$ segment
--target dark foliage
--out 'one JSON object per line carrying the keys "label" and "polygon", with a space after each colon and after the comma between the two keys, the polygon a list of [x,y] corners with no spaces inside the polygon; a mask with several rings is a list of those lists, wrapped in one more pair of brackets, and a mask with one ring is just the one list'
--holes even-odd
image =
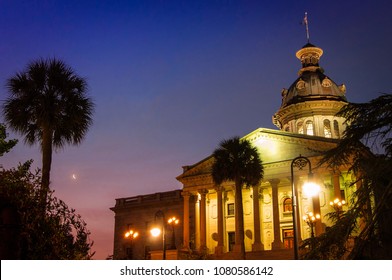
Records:
{"label": "dark foliage", "polygon": [[316,238],[314,248],[305,254],[305,258],[312,259],[339,259],[343,258],[354,259],[392,259],[392,140],[391,136],[392,122],[392,95],[383,95],[367,103],[361,104],[349,104],[341,109],[338,115],[345,117],[347,126],[342,140],[337,147],[327,152],[322,162],[334,168],[345,165],[355,174],[357,180],[351,184],[356,190],[350,201],[350,208],[338,219],[334,219],[333,214],[329,215],[334,224],[326,233]]}
{"label": "dark foliage", "polygon": [[31,161],[12,169],[8,170],[0,169],[0,194],[2,219],[1,224],[1,254],[3,259],[28,259],[61,260],[90,259],[93,255],[91,248],[93,244],[89,239],[90,232],[86,229],[86,224],[82,219],[80,215],[76,214],[74,209],[69,208],[63,201],[54,196],[53,192],[49,192],[46,205],[47,205],[45,213],[38,207],[40,199],[40,183],[41,179],[38,172],[34,174],[30,172]]}
{"label": "dark foliage", "polygon": [[17,144],[17,140],[14,139],[10,140],[6,140],[7,137],[6,128],[3,124],[0,124],[0,156],[3,156],[4,153],[6,153],[13,147]]}

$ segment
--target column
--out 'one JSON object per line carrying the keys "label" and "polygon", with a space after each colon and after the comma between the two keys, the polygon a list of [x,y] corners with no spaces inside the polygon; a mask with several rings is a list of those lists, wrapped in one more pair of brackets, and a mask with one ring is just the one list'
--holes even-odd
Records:
{"label": "column", "polygon": [[182,195],[184,199],[184,208],[183,221],[183,249],[189,251],[190,249],[190,245],[189,247],[190,241],[190,236],[189,232],[190,224],[189,215],[190,217],[189,207],[190,193],[185,191],[186,192],[182,192]]}
{"label": "column", "polygon": [[[312,197],[312,202],[313,210],[314,214],[320,214],[320,216],[321,216],[319,220],[316,220],[315,225],[315,234],[316,236],[320,235],[323,231],[322,222],[321,210],[320,203],[320,193],[318,193],[318,194]],[[312,179],[317,181],[315,182],[320,186],[321,186],[321,182],[320,181],[317,177],[317,175],[314,175],[316,176]],[[340,196],[340,191],[339,194]]]}
{"label": "column", "polygon": [[281,181],[278,179],[273,179],[268,182],[271,184],[272,190],[273,215],[274,238],[274,240],[272,243],[272,250],[280,249],[284,248],[284,245],[281,239],[280,217],[279,210],[279,202],[278,189],[278,185]]}
{"label": "column", "polygon": [[340,183],[340,172],[338,171],[334,171],[333,175],[333,179],[334,197],[331,199],[333,200],[337,198],[340,200],[341,200]]}
{"label": "column", "polygon": [[254,232],[254,242],[252,245],[252,251],[259,251],[264,250],[264,246],[261,242],[260,219],[259,198],[259,186],[254,186],[253,189],[253,212]]}
{"label": "column", "polygon": [[220,186],[218,186],[217,188],[216,186],[217,196],[217,211],[218,211],[217,215],[218,219],[217,224],[218,233],[217,231],[218,237],[218,243],[216,247],[215,248],[215,254],[219,255],[223,254],[225,250],[224,247],[224,228],[223,207],[223,201],[222,194],[224,189]]}
{"label": "column", "polygon": [[204,252],[207,250],[206,241],[206,195],[208,192],[208,190],[204,189],[198,191],[201,197],[200,204],[200,252]]}

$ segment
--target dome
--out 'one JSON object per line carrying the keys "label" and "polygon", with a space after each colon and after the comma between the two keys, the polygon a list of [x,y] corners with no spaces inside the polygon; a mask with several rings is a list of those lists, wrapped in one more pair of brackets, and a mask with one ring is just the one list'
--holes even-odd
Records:
{"label": "dome", "polygon": [[319,60],[323,52],[323,50],[309,43],[296,53],[296,57],[301,60],[302,66],[298,74],[299,76],[289,88],[282,91],[282,107],[301,102],[312,100],[335,100],[347,102],[345,95],[345,85],[338,86],[334,81],[324,74],[323,70],[319,65]]}
{"label": "dome", "polygon": [[340,138],[344,129],[344,119],[335,115],[343,106],[347,104],[347,100],[345,95],[346,89],[344,85],[337,85],[330,77],[325,74],[323,69],[319,65],[319,60],[323,53],[322,49],[309,43],[296,52],[296,57],[301,61],[302,67],[298,73],[298,78],[293,82],[289,88],[282,90],[282,102],[281,106],[273,117],[273,123],[282,130],[291,132],[324,137]]}

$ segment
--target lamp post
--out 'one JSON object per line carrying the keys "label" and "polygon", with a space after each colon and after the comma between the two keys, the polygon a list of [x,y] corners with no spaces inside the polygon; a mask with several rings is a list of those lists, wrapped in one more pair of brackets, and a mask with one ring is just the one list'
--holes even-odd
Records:
{"label": "lamp post", "polygon": [[158,235],[162,234],[162,243],[163,255],[162,259],[165,260],[166,258],[166,229],[167,225],[171,225],[172,229],[172,233],[171,248],[169,249],[176,249],[175,242],[175,235],[174,226],[179,224],[179,219],[174,216],[167,220],[166,220],[164,212],[162,210],[158,210],[155,214],[154,220],[156,221],[157,218],[162,218],[162,229],[156,227],[150,230],[151,234],[155,237],[160,236]]}
{"label": "lamp post", "polygon": [[310,228],[311,232],[311,249],[315,248],[314,247],[314,236],[315,238],[314,231],[315,221],[320,219],[320,214],[313,215],[315,214],[312,212],[308,212],[307,214],[303,216],[303,219],[307,224]]}
{"label": "lamp post", "polygon": [[311,230],[311,238],[314,238],[314,227],[316,220],[319,220],[320,218],[320,214],[318,214],[314,215],[313,212],[308,212],[307,214],[303,216],[303,220],[307,223]]}
{"label": "lamp post", "polygon": [[[313,177],[310,159],[300,155],[292,160],[291,165],[291,172],[292,194],[292,213],[293,219],[294,241],[294,259],[299,260],[298,238],[299,226],[297,221],[298,217],[298,205],[296,187],[294,181],[294,168],[297,168],[299,170],[303,170],[308,165],[309,171],[308,176],[310,181]],[[307,192],[314,189],[315,184],[307,183]],[[309,195],[314,195],[314,193],[309,193]]]}
{"label": "lamp post", "polygon": [[134,258],[133,257],[133,240],[137,238],[139,235],[139,233],[138,232],[131,229],[124,234],[124,237],[130,240],[130,245],[129,252],[127,252],[127,257],[130,259]]}
{"label": "lamp post", "polygon": [[330,204],[332,206],[336,213],[336,217],[338,221],[339,219],[340,221],[341,215],[343,212],[342,208],[346,203],[346,201],[345,200],[341,200],[338,198],[337,198],[333,200],[335,201],[331,201]]}
{"label": "lamp post", "polygon": [[162,246],[163,254],[162,259],[165,260],[166,258],[166,243],[165,239],[166,233],[165,229],[166,225],[165,226],[166,221],[164,212],[160,210],[158,210],[155,214],[154,219],[156,222],[156,219],[161,217],[162,219],[162,230],[158,229],[160,228],[155,228],[151,229],[151,234],[155,237],[159,236],[159,234],[162,234]]}
{"label": "lamp post", "polygon": [[168,224],[171,225],[172,233],[171,248],[169,249],[176,249],[175,240],[175,230],[174,226],[179,224],[179,219],[178,219],[174,216],[172,217],[168,220]]}

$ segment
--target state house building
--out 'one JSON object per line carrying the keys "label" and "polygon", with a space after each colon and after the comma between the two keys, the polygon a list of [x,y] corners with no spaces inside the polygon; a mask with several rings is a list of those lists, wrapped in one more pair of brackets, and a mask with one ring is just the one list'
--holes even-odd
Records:
{"label": "state house building", "polygon": [[[347,200],[353,190],[349,186],[354,180],[353,174],[347,172],[348,168],[344,165],[335,170],[319,164],[323,152],[336,146],[344,130],[344,119],[334,116],[347,103],[345,86],[336,84],[318,64],[324,50],[309,43],[295,53],[302,66],[298,73],[298,77],[288,89],[283,89],[281,93],[282,102],[272,119],[278,130],[259,128],[242,137],[252,143],[258,150],[264,166],[264,176],[261,185],[243,189],[245,247],[247,258],[262,259],[293,259],[293,249],[292,180],[296,186],[298,207],[297,232],[298,240],[303,240],[310,237],[312,230],[316,236],[323,232],[330,225],[325,215],[333,210],[329,203],[336,198]],[[167,227],[165,244],[176,243],[174,248],[182,252],[197,253],[211,258],[222,259],[236,259],[235,228],[236,218],[235,214],[234,183],[229,182],[219,186],[214,185],[210,170],[215,159],[211,156],[183,168],[183,173],[176,178],[184,185],[179,196],[170,203],[157,199],[153,204],[143,203],[141,197],[116,199],[116,206],[110,209],[115,212],[114,259],[127,258],[125,251],[134,250],[133,258],[145,258],[152,255],[145,250],[162,250],[162,242],[146,238],[141,242],[130,244],[123,234],[132,227],[148,235],[148,226],[158,218],[148,208],[177,215],[181,219],[177,227]],[[306,158],[312,167],[313,178],[320,187],[320,191],[315,197],[307,197],[302,188],[309,175],[308,167],[301,166],[291,167],[292,161],[300,156]],[[301,218],[310,212],[320,214],[320,219],[316,221],[313,228]]]}

